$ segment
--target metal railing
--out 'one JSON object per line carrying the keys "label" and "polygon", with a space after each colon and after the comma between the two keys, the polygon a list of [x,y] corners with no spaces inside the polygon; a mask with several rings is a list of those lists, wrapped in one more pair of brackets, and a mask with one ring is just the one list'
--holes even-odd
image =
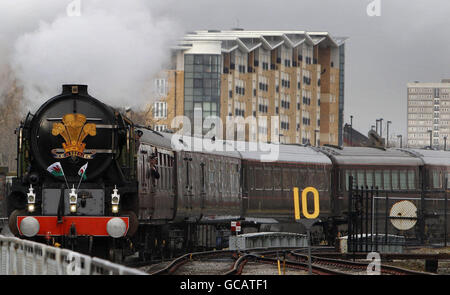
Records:
{"label": "metal railing", "polygon": [[0,234],[0,275],[146,275],[147,273],[102,259],[78,253],[67,249],[63,249],[13,237],[6,237]]}
{"label": "metal railing", "polygon": [[[402,190],[390,191],[380,191],[378,187],[354,186],[353,176],[349,176],[348,205],[348,247],[354,251],[378,251],[378,246],[398,245],[409,246],[416,246],[433,245],[446,247],[448,243],[448,230],[450,226],[448,218],[448,201],[447,190],[422,188],[415,191]],[[403,236],[403,240],[399,240],[396,236]]]}

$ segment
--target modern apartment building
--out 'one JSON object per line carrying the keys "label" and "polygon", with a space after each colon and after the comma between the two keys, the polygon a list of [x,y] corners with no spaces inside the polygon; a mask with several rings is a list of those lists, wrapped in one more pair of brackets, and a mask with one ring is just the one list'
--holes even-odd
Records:
{"label": "modern apartment building", "polygon": [[443,149],[448,137],[450,133],[450,79],[445,79],[438,83],[422,83],[416,82],[407,84],[407,127],[407,141],[408,147],[415,147],[422,148],[431,146],[436,149]]}
{"label": "modern apartment building", "polygon": [[209,116],[217,116],[222,119],[225,138],[229,128],[226,124],[228,116],[231,120],[242,119],[247,123],[256,121],[257,128],[253,129],[247,124],[245,130],[245,140],[254,141],[262,140],[271,142],[325,144],[342,145],[342,137],[344,93],[345,38],[332,37],[326,32],[284,31],[248,31],[240,29],[197,31],[186,34],[172,50],[172,60],[170,68],[155,81],[157,92],[161,94],[153,106],[154,128],[158,130],[171,129],[172,119],[176,116],[187,116],[194,123],[194,116],[200,109],[203,120]]}

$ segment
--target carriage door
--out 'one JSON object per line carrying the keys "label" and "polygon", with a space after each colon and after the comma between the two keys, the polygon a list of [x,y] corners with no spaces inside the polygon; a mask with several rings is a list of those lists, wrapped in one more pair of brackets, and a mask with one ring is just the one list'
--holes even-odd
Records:
{"label": "carriage door", "polygon": [[240,176],[241,178],[242,195],[241,210],[241,216],[245,216],[247,212],[249,205],[249,196],[250,192],[253,188],[254,183],[253,174],[253,166],[247,165],[244,166],[244,163],[242,163]]}
{"label": "carriage door", "polygon": [[148,162],[149,152],[151,155],[152,150],[143,145],[141,145],[140,148],[138,164],[139,168],[139,187],[140,185],[139,200],[140,214],[139,218],[146,219],[150,218],[153,212],[153,205],[154,199],[153,201],[154,192],[155,188],[153,187],[151,182],[147,174],[149,172],[147,168]]}
{"label": "carriage door", "polygon": [[185,207],[188,211],[193,209],[193,177],[192,156],[190,153],[185,153],[183,158],[184,166],[184,174],[185,175],[181,176],[185,178],[183,196],[185,203]]}
{"label": "carriage door", "polygon": [[205,208],[206,196],[206,166],[205,162],[206,160],[204,156],[201,156],[200,159],[200,206],[201,212],[203,212]]}

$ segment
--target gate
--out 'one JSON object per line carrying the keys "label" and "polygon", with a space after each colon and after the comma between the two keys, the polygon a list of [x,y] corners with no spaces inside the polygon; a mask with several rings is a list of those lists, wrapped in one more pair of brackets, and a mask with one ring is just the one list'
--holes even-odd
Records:
{"label": "gate", "polygon": [[426,245],[433,244],[441,246],[447,246],[448,234],[448,199],[446,190],[422,190],[411,197],[411,191],[379,191],[377,187],[355,186],[352,175],[349,179],[348,210],[348,236],[347,245],[348,252],[401,252],[404,245]]}

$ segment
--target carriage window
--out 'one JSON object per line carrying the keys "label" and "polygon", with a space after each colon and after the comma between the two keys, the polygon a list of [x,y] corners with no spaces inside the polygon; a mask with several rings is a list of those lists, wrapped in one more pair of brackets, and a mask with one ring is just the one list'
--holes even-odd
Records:
{"label": "carriage window", "polygon": [[353,176],[353,187],[355,187],[355,185],[357,182],[356,176],[356,172],[353,170],[346,170],[345,176],[346,180],[345,178],[346,184],[346,189],[348,192],[349,188],[349,180],[350,176]]}
{"label": "carriage window", "polygon": [[439,185],[439,171],[433,171],[433,188],[437,188],[441,187]]}
{"label": "carriage window", "polygon": [[230,188],[232,185],[232,174],[231,167],[230,163],[226,163],[225,165],[227,173],[225,174],[226,184],[225,183],[226,192],[230,192],[231,191]]}
{"label": "carriage window", "polygon": [[147,187],[146,174],[148,167],[146,160],[147,160],[147,158],[143,153],[142,158],[142,181],[143,187]]}
{"label": "carriage window", "polygon": [[366,172],[366,185],[370,190],[373,185],[373,171],[369,170],[367,171]]}
{"label": "carriage window", "polygon": [[407,177],[406,170],[400,170],[400,187],[402,190],[407,189]]}
{"label": "carriage window", "polygon": [[393,190],[397,190],[399,189],[399,185],[398,172],[397,170],[393,170],[392,173],[392,188]]}
{"label": "carriage window", "polygon": [[172,190],[173,190],[174,186],[173,182],[174,178],[173,179],[174,168],[173,164],[174,162],[174,158],[175,157],[171,156],[169,158],[170,173],[169,182],[169,187],[170,185],[169,189]]}
{"label": "carriage window", "polygon": [[358,187],[360,187],[364,185],[365,184],[364,177],[364,171],[362,170],[358,170],[357,173],[357,183]]}
{"label": "carriage window", "polygon": [[[283,171],[283,180],[282,178],[283,185],[283,189],[291,189],[291,183],[290,170],[288,168],[284,168]],[[309,184],[308,185],[309,187]]]}
{"label": "carriage window", "polygon": [[218,162],[217,168],[218,174],[218,182],[219,192],[222,193],[224,192],[224,187],[225,187],[223,174],[222,171],[223,167],[223,163],[222,162]]}
{"label": "carriage window", "polygon": [[254,167],[248,167],[248,187],[251,189],[255,188],[254,187],[253,169],[253,168]]}
{"label": "carriage window", "polygon": [[376,170],[374,176],[375,174],[375,188],[382,189],[382,171],[380,170]]}
{"label": "carriage window", "polygon": [[[273,184],[275,189],[280,189],[281,187],[281,172],[279,168],[275,168],[273,171]],[[284,182],[284,179],[283,180]]]}
{"label": "carriage window", "polygon": [[305,187],[305,182],[307,175],[307,169],[299,169],[298,171],[298,175],[297,182],[295,183],[298,188],[299,186],[299,189],[303,187]]}
{"label": "carriage window", "polygon": [[235,171],[233,174],[234,176],[234,185],[232,189],[233,193],[235,193],[235,194],[239,191],[239,187],[240,183],[239,173]]}
{"label": "carriage window", "polygon": [[272,180],[270,168],[265,168],[264,171],[264,176],[265,188],[270,189],[272,189],[273,188],[272,184]]}
{"label": "carriage window", "polygon": [[409,189],[415,189],[415,174],[414,170],[408,170],[408,185]]}
{"label": "carriage window", "polygon": [[168,183],[168,178],[169,180],[168,173],[168,169],[167,160],[168,156],[167,154],[163,154],[163,163],[164,169],[163,167],[164,173],[165,178],[163,180],[162,178],[164,189],[167,190],[169,186]]}
{"label": "carriage window", "polygon": [[158,182],[159,185],[161,189],[166,189],[166,183],[167,179],[166,174],[165,160],[166,156],[165,154],[161,154],[161,162],[159,166],[161,176]]}
{"label": "carriage window", "polygon": [[390,171],[388,170],[384,170],[383,173],[383,181],[384,183],[383,188],[386,190],[391,190],[391,186]]}
{"label": "carriage window", "polygon": [[[448,173],[446,174],[447,180],[447,188],[450,188],[450,173]],[[445,179],[444,180],[445,182]]]}
{"label": "carriage window", "polygon": [[292,186],[295,187],[299,187],[298,180],[299,179],[298,176],[299,170],[295,169],[297,170],[292,170]]}
{"label": "carriage window", "polygon": [[263,172],[261,168],[255,168],[255,175],[259,176],[257,177],[255,177],[255,182],[257,190],[258,189],[263,189],[264,187],[264,177],[261,176],[263,175],[262,172]]}
{"label": "carriage window", "polygon": [[314,184],[318,190],[323,189],[325,189],[326,182],[325,173],[324,169],[320,169],[320,167],[318,167]]}

